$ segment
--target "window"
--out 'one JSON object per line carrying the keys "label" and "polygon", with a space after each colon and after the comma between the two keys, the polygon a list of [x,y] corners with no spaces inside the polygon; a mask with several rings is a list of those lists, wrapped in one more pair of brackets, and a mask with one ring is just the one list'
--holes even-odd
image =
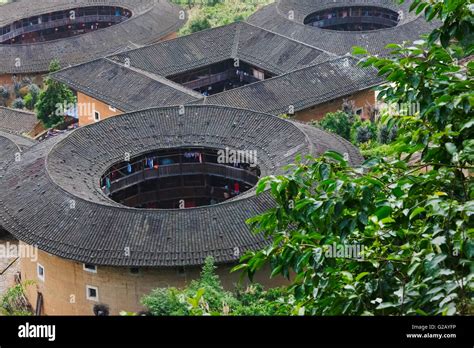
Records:
{"label": "window", "polygon": [[90,264],[83,264],[83,269],[88,272],[95,273],[97,273],[97,266]]}
{"label": "window", "polygon": [[358,116],[362,116],[363,112],[363,108],[360,108],[355,111],[355,112]]}
{"label": "window", "polygon": [[37,273],[38,279],[39,279],[44,282],[45,278],[45,271],[43,266],[39,264],[37,264]]}
{"label": "window", "polygon": [[100,113],[98,111],[94,111],[93,113],[94,121],[96,122],[100,121]]}
{"label": "window", "polygon": [[256,79],[260,80],[264,80],[265,78],[264,72],[254,69],[253,70],[253,75]]}
{"label": "window", "polygon": [[139,268],[135,267],[131,267],[133,268],[130,268],[130,273],[133,274],[139,274],[139,270],[140,272]]}
{"label": "window", "polygon": [[99,300],[98,288],[96,287],[87,285],[86,288],[86,294],[87,300],[95,301],[98,302]]}
{"label": "window", "polygon": [[184,276],[186,274],[185,269],[183,266],[179,266],[177,271],[178,273],[178,275]]}

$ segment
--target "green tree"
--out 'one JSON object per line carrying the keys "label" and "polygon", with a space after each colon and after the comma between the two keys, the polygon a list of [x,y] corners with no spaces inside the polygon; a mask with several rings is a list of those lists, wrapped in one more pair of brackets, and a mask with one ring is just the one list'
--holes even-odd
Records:
{"label": "green tree", "polygon": [[[389,45],[393,55],[385,59],[368,55],[363,61],[363,66],[374,66],[390,83],[381,87],[380,97],[389,103],[419,103],[419,111],[411,115],[387,115],[384,120],[389,127],[398,126],[399,134],[394,157],[390,159],[372,158],[359,168],[350,168],[342,155],[331,151],[319,158],[296,163],[290,175],[265,178],[258,183],[258,194],[269,187],[276,203],[275,208],[248,221],[254,230],[273,238],[273,244],[264,250],[247,253],[235,270],[244,270],[250,277],[267,262],[272,266],[272,274],[295,275],[289,290],[296,297],[296,304],[310,314],[328,315],[341,314],[391,314],[448,315],[473,313],[473,247],[474,185],[472,177],[474,154],[473,80],[474,63],[458,60],[473,53],[472,14],[467,1],[426,1],[415,0],[410,8],[417,13],[423,12],[427,20],[439,19],[442,24],[426,38],[409,45]],[[359,252],[349,256],[348,249],[339,255],[340,246],[358,247]],[[368,54],[365,50],[356,47],[354,54]]]}
{"label": "green tree", "polygon": [[189,34],[192,33],[193,33],[207,29],[211,28],[211,24],[207,18],[205,17],[199,17],[192,20],[191,21],[189,25]]}
{"label": "green tree", "polygon": [[[46,85],[46,89],[40,93],[36,106],[38,119],[48,128],[60,123],[63,119],[64,114],[64,106],[69,105],[75,102],[75,98],[73,93],[66,85],[48,78],[45,83]],[[57,71],[61,69],[59,62],[55,60],[51,62],[49,69],[50,73]]]}
{"label": "green tree", "polygon": [[332,113],[326,114],[324,118],[320,121],[315,123],[315,124],[328,131],[339,135],[347,140],[350,140],[351,127],[352,125],[349,115],[347,113],[340,111]]}
{"label": "green tree", "polygon": [[[151,315],[158,316],[179,316],[188,315],[192,316],[211,315],[284,315],[292,312],[292,300],[283,289],[272,289],[266,292],[260,284],[252,284],[244,289],[236,288],[234,292],[227,291],[223,288],[219,278],[215,273],[215,268],[213,257],[208,257],[205,261],[200,277],[184,289],[168,288],[162,288],[156,289],[142,299],[142,303]],[[123,315],[133,315],[134,313],[123,312]]]}
{"label": "green tree", "polygon": [[35,84],[30,84],[28,87],[28,93],[24,98],[25,106],[30,110],[34,109],[35,105],[38,101],[39,96],[41,91],[39,87]]}

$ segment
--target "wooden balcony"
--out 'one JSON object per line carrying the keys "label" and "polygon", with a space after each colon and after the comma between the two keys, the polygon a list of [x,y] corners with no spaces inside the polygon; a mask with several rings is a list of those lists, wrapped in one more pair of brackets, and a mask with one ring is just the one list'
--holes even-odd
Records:
{"label": "wooden balcony", "polygon": [[178,176],[201,175],[211,175],[237,181],[243,183],[253,186],[258,182],[258,176],[252,173],[247,170],[221,164],[209,163],[184,163],[182,164],[161,165],[158,169],[146,169],[135,172],[116,180],[112,181],[110,186],[109,193],[113,194],[136,185],[142,182],[155,179]]}

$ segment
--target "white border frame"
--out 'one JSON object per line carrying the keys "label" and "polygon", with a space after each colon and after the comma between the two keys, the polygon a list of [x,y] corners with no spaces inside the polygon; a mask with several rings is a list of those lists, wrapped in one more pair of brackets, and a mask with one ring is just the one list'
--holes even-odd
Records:
{"label": "white border frame", "polygon": [[96,265],[88,264],[87,265],[94,266],[95,268],[94,270],[87,268],[86,269],[86,263],[83,263],[83,270],[87,272],[96,274],[97,272],[97,267]]}
{"label": "white border frame", "polygon": [[[99,291],[98,287],[93,286],[89,285],[86,285],[86,299],[90,301],[99,302]],[[97,296],[94,298],[89,296],[89,290],[92,289],[96,291]]]}
{"label": "white border frame", "polygon": [[[45,270],[44,266],[39,263],[37,263],[36,272],[37,270],[37,278],[43,282],[45,282]],[[43,275],[41,276],[39,272],[40,267],[43,271]]]}
{"label": "white border frame", "polygon": [[[94,122],[99,122],[101,120],[101,116],[100,112],[94,109],[92,113],[92,117]],[[98,115],[99,117],[97,120],[95,116],[97,112]]]}

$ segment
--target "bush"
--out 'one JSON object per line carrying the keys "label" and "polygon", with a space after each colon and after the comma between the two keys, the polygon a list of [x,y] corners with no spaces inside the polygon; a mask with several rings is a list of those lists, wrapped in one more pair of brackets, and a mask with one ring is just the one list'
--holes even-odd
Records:
{"label": "bush", "polygon": [[25,107],[25,103],[23,99],[21,98],[17,98],[13,101],[12,106],[13,108],[18,109],[24,109]]}
{"label": "bush", "polygon": [[28,316],[32,315],[31,307],[28,302],[26,298],[24,293],[27,286],[35,284],[33,281],[26,281],[22,283],[14,286],[7,290],[7,291],[0,299],[0,313],[4,315],[13,316]]}
{"label": "bush", "polygon": [[0,106],[5,106],[8,99],[9,99],[10,95],[10,93],[7,87],[3,86],[0,85]]}
{"label": "bush", "polygon": [[359,119],[353,125],[351,129],[351,134],[350,138],[353,144],[359,145],[360,144],[366,143],[372,140],[376,140],[377,134],[377,129],[375,125],[369,121],[363,121]]}
{"label": "bush", "polygon": [[185,35],[209,28],[214,28],[220,26],[229,24],[238,21],[246,20],[247,18],[261,7],[271,2],[273,0],[262,0],[257,2],[253,0],[213,0],[207,1],[191,2],[184,0],[173,0],[173,2],[179,5],[189,5],[190,11],[188,12],[189,18],[188,22],[179,32],[180,35]]}
{"label": "bush", "polygon": [[332,113],[328,113],[321,121],[315,123],[325,130],[337,134],[345,139],[350,140],[351,127],[351,123],[348,115],[341,111]]}
{"label": "bush", "polygon": [[142,299],[142,303],[149,311],[151,315],[156,316],[162,316],[185,315],[189,314],[188,307],[186,301],[184,297],[180,296],[180,291],[175,288],[159,288],[152,291],[150,295],[146,296]]}
{"label": "bush", "polygon": [[224,290],[219,278],[215,273],[214,261],[212,257],[207,257],[199,279],[194,281],[185,289],[163,288],[156,289],[142,299],[142,303],[150,314],[156,316],[199,315],[284,315],[291,312],[291,305],[292,298],[287,296],[285,291],[281,289],[264,290],[260,284],[252,284],[244,290],[238,288],[234,293]]}
{"label": "bush", "polygon": [[211,28],[211,24],[208,19],[204,17],[199,17],[201,18],[196,18],[190,21],[189,28],[189,33],[193,33],[207,29]]}
{"label": "bush", "polygon": [[33,110],[38,100],[41,91],[39,87],[35,84],[31,84],[28,88],[28,93],[24,98],[25,105],[28,109]]}
{"label": "bush", "polygon": [[394,126],[390,128],[387,125],[383,124],[379,126],[378,131],[378,142],[381,144],[387,144],[391,143],[396,140],[398,133],[398,127]]}
{"label": "bush", "polygon": [[190,283],[187,294],[191,296],[196,293],[201,289],[204,289],[203,298],[207,303],[210,312],[221,312],[225,306],[232,308],[236,308],[239,304],[237,300],[233,297],[232,293],[225,291],[223,288],[219,278],[215,273],[214,259],[211,257],[206,258],[206,259],[199,279]]}

